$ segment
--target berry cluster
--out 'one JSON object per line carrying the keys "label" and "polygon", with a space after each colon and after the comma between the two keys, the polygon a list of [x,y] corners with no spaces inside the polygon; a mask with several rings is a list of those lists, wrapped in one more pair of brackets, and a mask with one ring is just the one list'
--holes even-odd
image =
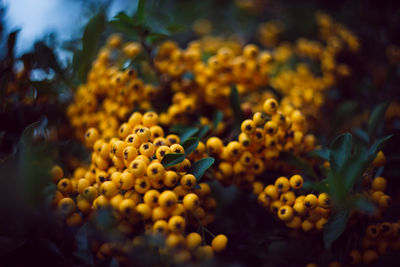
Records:
{"label": "berry cluster", "polygon": [[67,110],[67,115],[70,121],[71,125],[75,128],[77,137],[82,139],[87,129],[91,127],[98,129],[101,138],[111,138],[118,135],[116,133],[121,122],[126,120],[133,110],[137,109],[144,110],[148,110],[151,106],[150,101],[156,93],[157,89],[154,85],[144,83],[142,79],[138,77],[136,69],[129,67],[121,70],[121,64],[126,61],[134,58],[141,52],[142,48],[140,44],[136,42],[129,42],[123,43],[122,36],[115,34],[110,36],[105,47],[102,48],[94,62],[87,78],[87,82],[79,86],[75,95],[73,103],[70,104]]}
{"label": "berry cluster", "polygon": [[267,208],[281,220],[284,221],[287,227],[294,229],[301,229],[305,232],[308,232],[315,228],[319,231],[322,230],[327,221],[331,211],[330,206],[330,201],[329,197],[325,192],[318,195],[313,194],[301,195],[296,196],[295,191],[303,188],[303,180],[302,176],[296,174],[289,178],[285,177],[281,177],[277,178],[274,184],[267,185],[264,189],[258,196],[258,201],[263,207]]}
{"label": "berry cluster", "polygon": [[[108,139],[102,139],[96,128],[89,128],[85,135],[85,141],[88,147],[92,147],[91,165],[87,168],[77,168],[72,178],[65,178],[62,169],[56,165],[52,170],[53,181],[57,184],[57,191],[53,202],[56,206],[61,217],[68,226],[76,226],[89,218],[99,209],[111,209],[113,218],[117,223],[117,229],[122,233],[133,238],[145,234],[159,234],[165,237],[165,244],[167,248],[190,252],[187,261],[196,255],[209,255],[214,251],[218,252],[224,249],[227,243],[227,239],[223,234],[214,238],[211,247],[204,244],[205,240],[194,230],[199,227],[203,228],[214,220],[213,210],[216,206],[216,201],[211,195],[211,190],[209,185],[205,183],[198,183],[196,177],[188,171],[191,164],[190,158],[194,159],[204,157],[204,144],[199,147],[180,163],[167,167],[163,166],[163,159],[170,154],[185,153],[184,147],[180,144],[180,138],[172,134],[165,136],[163,128],[158,125],[158,115],[153,112],[142,113],[134,112],[126,123],[122,123],[118,131],[119,137]],[[106,254],[100,249],[97,256],[102,257]]]}
{"label": "berry cluster", "polygon": [[315,148],[315,136],[306,133],[307,129],[305,118],[301,112],[288,105],[280,106],[274,98],[270,98],[264,101],[263,112],[256,112],[251,119],[244,120],[241,125],[241,131],[237,140],[232,140],[225,146],[220,138],[216,137],[211,137],[207,140],[206,145],[208,153],[216,158],[219,162],[218,167],[214,169],[214,175],[216,179],[227,185],[234,183],[242,186],[250,185],[255,181],[255,177],[266,170],[277,169],[281,168],[283,163],[279,161],[279,154],[283,151],[287,151],[298,153],[311,150]]}

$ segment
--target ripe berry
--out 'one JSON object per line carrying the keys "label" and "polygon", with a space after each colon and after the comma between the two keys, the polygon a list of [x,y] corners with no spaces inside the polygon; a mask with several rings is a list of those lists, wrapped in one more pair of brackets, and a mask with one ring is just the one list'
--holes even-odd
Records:
{"label": "ripe berry", "polygon": [[226,248],[228,240],[226,236],[222,234],[221,234],[217,236],[212,240],[211,248],[212,246],[213,251],[217,252],[221,252],[222,251]]}

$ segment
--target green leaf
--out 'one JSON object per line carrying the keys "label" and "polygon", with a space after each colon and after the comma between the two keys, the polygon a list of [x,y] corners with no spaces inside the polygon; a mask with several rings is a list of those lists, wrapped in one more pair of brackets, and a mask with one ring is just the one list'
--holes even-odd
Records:
{"label": "green leaf", "polygon": [[137,37],[138,33],[139,33],[141,28],[131,17],[127,15],[123,12],[120,12],[116,15],[115,15],[109,23],[113,28],[128,35],[132,37]]}
{"label": "green leaf", "polygon": [[180,140],[182,144],[183,143],[190,137],[194,136],[200,130],[196,127],[192,127],[180,124],[176,124],[178,125],[175,125],[170,128],[170,132],[175,133],[176,133],[180,136]]}
{"label": "green leaf", "polygon": [[134,14],[134,18],[137,22],[137,24],[143,24],[144,22],[145,14],[145,10],[146,0],[138,0],[138,3],[135,15]]}
{"label": "green leaf", "polygon": [[214,116],[213,121],[214,130],[216,130],[219,124],[223,119],[223,113],[219,110],[217,110]]}
{"label": "green leaf", "polygon": [[182,162],[185,158],[185,154],[181,153],[172,153],[170,154],[166,154],[162,160],[161,163],[164,167],[164,168],[168,168],[169,167],[174,166]]}
{"label": "green leaf", "polygon": [[233,114],[235,121],[236,126],[239,127],[240,127],[240,125],[244,119],[243,113],[240,105],[239,94],[236,86],[233,85],[231,88],[230,99],[230,104]]}
{"label": "green leaf", "polygon": [[376,155],[389,140],[389,139],[393,137],[393,134],[381,138],[374,142],[374,143],[370,148],[368,152],[369,156],[372,157],[372,160],[376,158],[375,157]]}
{"label": "green leaf", "polygon": [[303,188],[307,190],[311,190],[319,192],[327,192],[328,190],[328,188],[327,181],[325,180],[318,182],[305,181],[303,187]]}
{"label": "green leaf", "polygon": [[311,166],[305,161],[293,154],[294,153],[286,152],[284,151],[279,154],[279,159],[284,162],[288,163],[293,166],[297,168],[302,171],[304,175],[311,177],[315,179],[319,179],[318,178]]}
{"label": "green leaf", "polygon": [[82,50],[78,57],[80,58],[80,62],[78,72],[79,77],[82,82],[86,81],[86,76],[97,53],[99,47],[101,36],[105,29],[106,21],[106,17],[104,13],[99,13],[90,19],[85,28],[82,40]]}
{"label": "green leaf", "polygon": [[206,125],[202,127],[201,127],[199,131],[196,135],[199,139],[203,138],[208,132],[210,130],[210,126]]}
{"label": "green leaf", "polygon": [[183,146],[185,151],[185,155],[188,155],[194,151],[197,147],[199,143],[199,138],[193,137],[191,137],[187,139],[182,145]]}
{"label": "green leaf", "polygon": [[345,133],[336,137],[333,141],[330,147],[331,152],[330,153],[330,160],[331,168],[333,168],[333,170],[339,170],[350,157],[351,156],[352,142],[352,135],[349,133]]}
{"label": "green leaf", "polygon": [[368,124],[368,134],[371,139],[375,136],[376,133],[383,124],[384,120],[384,116],[389,105],[389,102],[384,102],[375,107],[370,116],[370,118]]}
{"label": "green leaf", "polygon": [[330,218],[327,223],[324,227],[323,234],[323,238],[326,249],[330,249],[332,245],[332,243],[340,237],[344,231],[347,225],[349,217],[349,211],[345,210],[340,210],[333,214]]}
{"label": "green leaf", "polygon": [[359,128],[357,128],[353,130],[354,135],[357,137],[366,144],[369,144],[370,140],[369,136],[368,136],[367,132],[366,132],[363,130]]}
{"label": "green leaf", "polygon": [[193,163],[190,168],[188,172],[192,174],[196,177],[197,182],[199,181],[209,167],[210,167],[214,164],[215,160],[215,159],[211,157],[206,157],[208,158],[203,158]]}
{"label": "green leaf", "polygon": [[329,160],[330,150],[328,149],[317,149],[309,152],[307,154],[308,157],[316,158],[320,158],[325,160]]}
{"label": "green leaf", "polygon": [[355,209],[364,213],[371,215],[375,213],[377,209],[377,207],[366,198],[361,196],[355,196],[357,197],[352,197],[351,202],[351,206]]}

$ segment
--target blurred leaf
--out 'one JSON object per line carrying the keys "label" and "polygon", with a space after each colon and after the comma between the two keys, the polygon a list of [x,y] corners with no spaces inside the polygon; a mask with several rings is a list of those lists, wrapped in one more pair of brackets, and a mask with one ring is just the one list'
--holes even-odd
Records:
{"label": "blurred leaf", "polygon": [[76,242],[77,250],[74,254],[74,256],[75,256],[81,260],[86,264],[90,266],[94,266],[94,262],[92,254],[90,249],[88,235],[88,224],[85,223],[85,224],[81,226],[79,230],[77,232],[75,238]]}
{"label": "blurred leaf", "polygon": [[389,105],[389,102],[385,102],[380,104],[372,111],[368,124],[368,136],[372,139],[375,135],[376,133],[383,124],[384,120],[384,116]]}
{"label": "blurred leaf", "polygon": [[376,212],[377,208],[375,205],[366,198],[361,196],[356,196],[351,198],[351,204],[353,208],[357,209],[357,210],[367,214],[370,215],[374,214]]}
{"label": "blurred leaf", "polygon": [[329,249],[331,248],[333,242],[341,236],[345,229],[347,225],[349,217],[349,211],[345,210],[340,210],[331,215],[323,230],[323,237],[324,243],[326,248]]}
{"label": "blurred leaf", "polygon": [[331,167],[333,170],[337,170],[341,169],[345,162],[349,159],[351,155],[352,143],[352,135],[349,133],[345,133],[336,137],[333,141],[330,147],[330,155],[329,155]]}
{"label": "blurred leaf", "polygon": [[315,179],[319,179],[318,178],[311,166],[305,161],[298,157],[292,153],[283,151],[279,155],[279,160],[290,164],[291,165],[299,169],[303,174],[313,178]]}
{"label": "blurred leaf", "polygon": [[213,126],[215,131],[216,130],[219,124],[223,119],[223,113],[219,110],[217,110],[214,115],[213,122]]}
{"label": "blurred leaf", "polygon": [[138,3],[135,15],[134,14],[134,18],[137,22],[137,24],[143,24],[145,19],[145,10],[146,0],[138,0]]}
{"label": "blurred leaf", "polygon": [[370,140],[369,136],[368,136],[367,132],[359,128],[357,128],[353,130],[354,135],[357,137],[366,144],[369,144]]}
{"label": "blurred leaf", "polygon": [[185,158],[185,154],[181,153],[169,153],[171,154],[166,154],[162,160],[161,163],[164,167],[164,168],[168,168],[169,167],[174,166],[182,162]]}
{"label": "blurred leaf", "polygon": [[127,15],[123,12],[120,12],[116,15],[115,15],[109,23],[113,28],[128,35],[128,36],[137,37],[137,36],[140,31],[141,27],[140,28],[136,22],[129,16]]}
{"label": "blurred leaf", "polygon": [[326,160],[329,160],[330,150],[328,149],[318,149],[308,152],[307,155],[308,157],[319,158]]}
{"label": "blurred leaf", "polygon": [[208,132],[210,130],[210,126],[206,125],[202,127],[201,127],[199,131],[196,135],[199,139],[203,138]]}
{"label": "blurred leaf", "polygon": [[328,187],[327,182],[328,181],[325,180],[318,182],[304,181],[303,189],[304,188],[308,190],[311,190],[319,192],[326,192],[328,191]]}
{"label": "blurred leaf", "polygon": [[347,177],[344,180],[344,189],[348,192],[351,190],[355,183],[361,181],[363,174],[370,165],[375,158],[378,152],[382,147],[393,135],[389,135],[378,140],[366,151],[364,150],[360,151],[349,160],[346,163],[341,170],[338,175],[341,177]]}
{"label": "blurred leaf", "polygon": [[0,132],[0,148],[3,142],[6,131],[4,130]]}
{"label": "blurred leaf", "polygon": [[209,167],[210,167],[214,164],[215,160],[215,159],[211,157],[206,157],[208,158],[203,158],[199,160],[194,162],[191,166],[188,172],[192,174],[196,177],[197,182],[199,181]]}
{"label": "blurred leaf", "polygon": [[240,105],[239,94],[236,86],[232,85],[234,86],[231,86],[230,101],[230,103],[231,107],[235,121],[236,126],[239,127],[244,119],[243,113]]}
{"label": "blurred leaf", "polygon": [[25,128],[21,135],[18,148],[18,176],[21,188],[23,192],[21,196],[23,196],[29,204],[35,204],[43,198],[42,191],[50,179],[49,171],[53,164],[51,150],[45,141],[45,130],[47,119],[31,124]]}
{"label": "blurred leaf", "polygon": [[199,138],[194,137],[190,137],[185,142],[184,141],[182,145],[185,151],[185,154],[186,156],[193,152],[197,147],[199,143]]}
{"label": "blurred leaf", "polygon": [[381,138],[374,142],[374,143],[370,148],[368,152],[369,156],[372,157],[372,160],[376,158],[375,157],[376,155],[389,140],[389,139],[393,137],[393,134]]}
{"label": "blurred leaf", "polygon": [[81,81],[85,83],[87,74],[96,55],[100,44],[101,36],[105,29],[106,21],[106,16],[102,13],[98,13],[90,19],[85,28],[82,40],[82,51],[77,52],[76,59],[79,62],[78,69],[76,69],[77,72]]}

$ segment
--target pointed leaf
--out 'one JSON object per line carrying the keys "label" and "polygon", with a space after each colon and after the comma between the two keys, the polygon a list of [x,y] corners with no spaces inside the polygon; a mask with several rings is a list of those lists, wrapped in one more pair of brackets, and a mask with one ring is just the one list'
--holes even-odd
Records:
{"label": "pointed leaf", "polygon": [[182,162],[185,158],[185,154],[181,153],[173,153],[165,155],[161,162],[161,164],[165,167],[163,168],[167,168],[173,166],[174,166]]}
{"label": "pointed leaf", "polygon": [[208,158],[204,158],[197,161],[192,164],[188,172],[192,174],[196,177],[197,182],[199,181],[209,167],[211,167],[215,161],[215,159],[211,157],[206,157]]}
{"label": "pointed leaf", "polygon": [[333,141],[330,147],[331,152],[330,153],[330,161],[331,167],[335,170],[339,170],[350,157],[351,156],[352,142],[352,135],[349,133],[345,133],[336,137]]}
{"label": "pointed leaf", "polygon": [[377,131],[383,124],[384,120],[384,116],[389,105],[389,102],[384,102],[375,107],[370,116],[370,118],[368,124],[368,134],[371,139],[374,137]]}
{"label": "pointed leaf", "polygon": [[223,119],[223,113],[219,110],[217,111],[216,112],[214,116],[213,121],[214,130],[216,130],[219,124]]}
{"label": "pointed leaf", "polygon": [[194,127],[188,127],[188,128],[181,132],[180,135],[180,139],[181,143],[183,143],[189,138],[196,134],[199,130],[198,128]]}
{"label": "pointed leaf", "polygon": [[330,218],[327,223],[324,227],[323,233],[323,237],[324,243],[326,248],[330,250],[332,243],[340,237],[344,231],[347,225],[349,216],[349,212],[345,210],[341,210],[333,214]]}
{"label": "pointed leaf", "polygon": [[187,139],[182,145],[185,151],[185,155],[188,155],[194,151],[197,147],[199,143],[199,138],[193,137],[191,137]]}
{"label": "pointed leaf", "polygon": [[208,132],[210,130],[210,126],[206,125],[202,127],[196,135],[199,139],[203,138]]}

